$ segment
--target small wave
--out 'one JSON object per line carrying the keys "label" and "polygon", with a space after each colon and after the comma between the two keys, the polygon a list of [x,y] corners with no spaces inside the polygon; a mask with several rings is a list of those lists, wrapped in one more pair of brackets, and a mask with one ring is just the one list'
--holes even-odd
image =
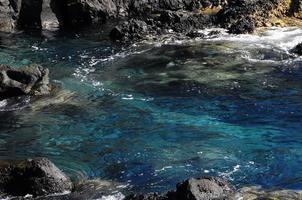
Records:
{"label": "small wave", "polygon": [[13,111],[20,110],[24,108],[29,106],[30,104],[30,100],[31,100],[29,96],[24,96],[26,97],[21,97],[17,99],[15,98],[7,99],[0,101],[0,112]]}
{"label": "small wave", "polygon": [[221,176],[228,179],[233,180],[233,178],[231,176],[235,173],[240,170],[241,166],[242,165],[237,165],[232,168],[234,169],[228,172],[221,172],[220,171],[219,176]]}
{"label": "small wave", "polygon": [[121,193],[120,192],[112,195],[103,196],[102,198],[96,199],[97,200],[122,200],[126,197]]}
{"label": "small wave", "polygon": [[[221,31],[221,35],[217,37],[211,39],[209,40],[218,41],[226,41],[237,42],[245,44],[244,48],[248,47],[269,48],[276,47],[285,51],[288,51],[294,47],[298,44],[302,42],[302,29],[300,28],[294,27],[286,28],[272,27],[274,28],[269,28],[263,31],[253,34],[247,34],[237,35],[225,33],[227,32],[223,29],[219,31]],[[205,30],[208,31],[210,30]]]}

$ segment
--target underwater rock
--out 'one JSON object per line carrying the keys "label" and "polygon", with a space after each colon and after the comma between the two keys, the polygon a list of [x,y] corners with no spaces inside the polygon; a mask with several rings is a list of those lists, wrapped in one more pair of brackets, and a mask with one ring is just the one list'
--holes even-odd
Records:
{"label": "underwater rock", "polygon": [[34,159],[30,159],[17,161],[0,161],[0,191],[3,193],[14,196],[24,196],[28,194],[35,196],[47,195],[57,193],[63,193],[72,189],[72,184],[69,178],[50,161],[45,158],[38,158]]}
{"label": "underwater rock", "polygon": [[44,68],[39,65],[31,65],[26,67],[20,68],[12,68],[8,66],[0,65],[0,99],[25,95],[36,95],[34,96],[49,94],[51,87],[49,83],[49,70]]}
{"label": "underwater rock", "polygon": [[290,52],[298,55],[302,55],[302,43],[299,44],[292,49],[291,48]]}

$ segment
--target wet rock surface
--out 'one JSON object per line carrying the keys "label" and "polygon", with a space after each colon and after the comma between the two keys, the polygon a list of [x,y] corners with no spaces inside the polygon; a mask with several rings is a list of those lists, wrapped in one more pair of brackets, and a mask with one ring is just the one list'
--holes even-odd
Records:
{"label": "wet rock surface", "polygon": [[170,192],[172,193],[168,194],[169,199],[176,200],[191,200],[224,199],[235,199],[235,188],[229,183],[223,179],[222,178],[214,177],[202,177],[197,179],[193,178],[189,179],[177,185],[177,188],[175,192]]}
{"label": "wet rock surface", "polygon": [[247,187],[241,188],[237,197],[246,200],[280,200],[298,200],[302,199],[302,192],[297,190],[287,190],[277,189],[265,190],[263,189],[259,186],[254,186],[250,187]]}
{"label": "wet rock surface", "polygon": [[[74,27],[78,28],[94,24],[104,24],[110,19],[118,19],[121,23],[111,31],[110,35],[112,39],[117,40],[123,39],[128,40],[140,38],[147,34],[162,34],[169,30],[186,34],[191,31],[211,27],[222,27],[228,29],[230,33],[238,34],[247,33],[252,33],[257,27],[272,26],[285,26],[287,22],[284,18],[289,18],[302,19],[301,14],[302,7],[300,1],[292,0],[222,0],[121,0],[0,0],[0,30],[12,31],[16,27],[22,30],[31,29],[40,29],[47,24],[54,24],[58,24],[62,27]],[[143,22],[148,25],[148,29]],[[141,30],[143,34],[138,34]]]}
{"label": "wet rock surface", "polygon": [[236,195],[235,189],[232,185],[223,179],[218,177],[202,177],[197,179],[193,178],[189,179],[183,182],[178,184],[175,191],[171,191],[166,194],[161,195],[154,193],[155,194],[134,195],[126,196],[126,200],[206,200],[223,199],[228,200],[235,199],[235,193]]}
{"label": "wet rock surface", "polygon": [[72,184],[69,178],[50,161],[45,158],[38,158],[34,159],[30,159],[17,161],[0,161],[0,191],[3,193],[14,196],[24,196],[29,194],[35,196],[47,195],[57,193],[61,193],[72,190]]}
{"label": "wet rock surface", "polygon": [[290,51],[290,52],[298,55],[302,55],[302,43],[299,44]]}
{"label": "wet rock surface", "polygon": [[49,83],[49,76],[48,78],[49,73],[48,69],[44,69],[41,65],[33,65],[21,68],[12,68],[8,66],[0,65],[0,99],[4,99],[12,97],[16,97],[24,95],[35,95],[33,96],[49,94],[51,87]]}

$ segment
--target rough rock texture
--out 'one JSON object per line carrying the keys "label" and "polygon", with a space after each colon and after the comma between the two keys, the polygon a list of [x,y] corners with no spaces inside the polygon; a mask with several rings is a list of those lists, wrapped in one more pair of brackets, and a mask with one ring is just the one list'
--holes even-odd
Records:
{"label": "rough rock texture", "polygon": [[197,29],[203,29],[212,26],[212,18],[208,16],[204,15],[200,13],[196,13],[181,11],[162,11],[158,16],[149,18],[144,20],[134,20],[132,19],[121,24],[117,26],[111,31],[110,36],[113,40],[118,40],[129,41],[137,39],[140,39],[149,34],[161,34],[171,32],[183,33],[185,34],[193,31]]}
{"label": "rough rock texture", "polygon": [[223,199],[235,199],[235,191],[232,185],[220,178],[216,177],[201,177],[203,178],[198,178],[196,179],[192,178],[187,180],[182,183],[178,184],[176,192],[173,192],[169,194],[168,193],[169,199],[176,200],[200,200]]}
{"label": "rough rock texture", "polygon": [[270,190],[266,190],[262,188],[259,186],[254,186],[250,187],[247,187],[241,188],[238,195],[238,199],[249,200],[298,200],[302,199],[302,191],[300,190],[276,190],[272,189]]}
{"label": "rough rock texture", "polygon": [[40,95],[49,94],[51,88],[49,84],[49,76],[48,78],[49,73],[48,69],[44,69],[42,66],[36,65],[32,65],[27,67],[19,68],[12,68],[4,65],[0,65],[0,99],[19,96],[24,95]]}
{"label": "rough rock texture", "polygon": [[143,21],[139,20],[132,19],[130,20],[125,22],[118,26],[117,26],[111,31],[110,36],[112,39],[117,40],[134,40],[141,39],[151,31],[151,27],[147,25],[147,23]]}
{"label": "rough rock texture", "polygon": [[127,196],[125,200],[215,200],[221,199],[228,200],[236,200],[235,193],[235,189],[231,184],[224,180],[218,177],[202,177],[196,179],[192,178],[185,181],[181,183],[177,184],[177,188],[176,191],[171,191],[166,194],[161,195],[157,194],[133,195]]}
{"label": "rough rock texture", "polygon": [[302,55],[302,43],[299,44],[290,51],[292,53],[294,53],[298,55]]}
{"label": "rough rock texture", "polygon": [[0,161],[0,192],[15,196],[23,196],[29,194],[34,196],[49,195],[47,194],[61,193],[72,190],[72,184],[68,177],[53,164],[52,162],[45,158],[35,158],[37,159],[32,159],[17,161]]}
{"label": "rough rock texture", "polygon": [[[195,29],[217,26],[229,29],[230,33],[248,33],[253,32],[255,28],[259,27],[276,25],[281,26],[288,24],[296,24],[297,20],[302,20],[302,1],[298,0],[0,0],[0,31],[12,31],[16,26],[20,29],[41,29],[41,27],[48,28],[58,24],[62,27],[80,27],[95,24],[102,24],[111,19],[117,19],[129,20],[133,19],[143,21],[151,27],[152,32],[158,33],[158,29],[171,29],[177,32],[185,32],[186,33]],[[123,29],[126,30],[127,24],[123,24]]]}
{"label": "rough rock texture", "polygon": [[220,24],[223,28],[227,28],[232,33],[249,33],[254,31],[255,27],[259,27],[277,25],[280,23],[279,19],[290,14],[291,5],[291,0],[254,0],[256,1],[248,0],[234,0],[230,1],[228,5],[218,12],[217,17],[217,24]]}
{"label": "rough rock texture", "polygon": [[18,12],[18,7],[17,0],[0,0],[0,31],[10,32],[14,30],[16,23]]}

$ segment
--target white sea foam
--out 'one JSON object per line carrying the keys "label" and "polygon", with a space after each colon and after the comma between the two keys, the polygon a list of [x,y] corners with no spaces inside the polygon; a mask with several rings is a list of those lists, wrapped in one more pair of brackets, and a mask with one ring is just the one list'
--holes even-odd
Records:
{"label": "white sea foam", "polygon": [[[231,41],[239,43],[242,43],[246,45],[245,48],[251,46],[263,48],[269,47],[268,48],[276,47],[285,51],[287,51],[291,49],[301,42],[302,42],[302,29],[300,28],[293,27],[289,28],[283,28],[273,27],[275,28],[270,28],[262,32],[260,32],[253,34],[245,34],[239,35],[227,34],[225,30],[221,29],[219,30],[222,34],[218,36],[209,40],[218,41]],[[204,31],[208,33],[211,29],[207,30]]]}
{"label": "white sea foam", "polygon": [[233,180],[233,178],[231,176],[235,173],[239,171],[241,167],[241,165],[237,165],[232,168],[234,169],[228,172],[223,172],[219,173],[219,176],[221,176],[228,179]]}
{"label": "white sea foam", "polygon": [[3,100],[1,101],[0,102],[0,108],[3,107],[5,107],[7,104],[7,100]]}
{"label": "white sea foam", "polygon": [[172,169],[174,167],[170,166],[166,166],[160,169],[154,171],[156,172],[163,171],[165,171],[167,169]]}
{"label": "white sea foam", "polygon": [[96,199],[97,200],[122,200],[126,197],[121,193],[120,192],[112,195],[103,196],[102,198]]}

